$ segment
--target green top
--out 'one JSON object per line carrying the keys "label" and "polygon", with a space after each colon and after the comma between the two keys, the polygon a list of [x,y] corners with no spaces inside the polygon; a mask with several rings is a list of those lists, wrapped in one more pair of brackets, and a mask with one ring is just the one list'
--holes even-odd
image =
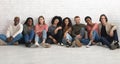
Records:
{"label": "green top", "polygon": [[31,30],[34,30],[34,26],[31,26],[29,29],[29,25],[28,27],[25,23],[23,26],[23,34],[26,35],[24,34],[29,34]]}
{"label": "green top", "polygon": [[76,24],[72,26],[72,36],[74,37],[79,34],[80,34],[80,32],[81,28],[85,28],[87,26],[84,24]]}

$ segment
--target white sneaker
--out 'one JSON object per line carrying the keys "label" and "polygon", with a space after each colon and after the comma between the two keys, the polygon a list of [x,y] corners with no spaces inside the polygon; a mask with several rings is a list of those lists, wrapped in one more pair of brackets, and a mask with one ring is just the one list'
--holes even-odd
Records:
{"label": "white sneaker", "polygon": [[41,46],[37,43],[35,43],[35,46],[37,47]]}
{"label": "white sneaker", "polygon": [[62,44],[61,42],[61,46],[64,46],[63,42]]}
{"label": "white sneaker", "polygon": [[89,48],[91,44],[91,40],[86,47],[87,48]]}
{"label": "white sneaker", "polygon": [[86,48],[89,48],[90,46],[91,45],[87,45]]}
{"label": "white sneaker", "polygon": [[60,43],[56,44],[60,46]]}

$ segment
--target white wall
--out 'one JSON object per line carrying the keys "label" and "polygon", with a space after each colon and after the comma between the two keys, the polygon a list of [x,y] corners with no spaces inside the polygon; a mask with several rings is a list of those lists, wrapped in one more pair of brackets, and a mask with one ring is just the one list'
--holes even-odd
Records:
{"label": "white wall", "polygon": [[114,23],[118,25],[120,24],[120,12],[119,14],[120,10],[120,7],[119,0],[0,0],[0,26],[1,30],[0,28],[0,33],[5,33],[5,31],[7,27],[6,27],[9,23],[13,22],[13,18],[16,16],[19,16],[21,19],[22,24],[26,19],[28,17],[33,17],[36,23],[37,21],[38,16],[43,15],[45,18],[47,23],[49,23],[50,22],[52,17],[56,15],[58,15],[64,17],[68,16],[69,17],[73,20],[73,17],[77,15],[79,15],[81,17],[83,24],[84,22],[84,17],[88,15],[92,17],[94,22],[100,22],[98,21],[100,14],[104,14],[103,13],[107,15],[109,19],[109,21]]}

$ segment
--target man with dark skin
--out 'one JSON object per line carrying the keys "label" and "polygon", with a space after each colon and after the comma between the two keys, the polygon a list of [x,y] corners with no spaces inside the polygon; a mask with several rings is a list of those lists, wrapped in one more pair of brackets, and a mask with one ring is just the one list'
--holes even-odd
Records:
{"label": "man with dark skin", "polygon": [[[15,17],[14,20],[14,24],[15,26],[19,24],[20,18],[19,17]],[[7,42],[11,42],[13,40],[13,36],[11,36],[7,38]]]}
{"label": "man with dark skin", "polygon": [[2,34],[0,34],[0,40],[4,41],[5,43],[9,45],[16,44],[16,43],[22,36],[23,26],[20,22],[20,18],[19,17],[15,17],[14,19],[14,23],[9,26],[7,31],[6,35]]}

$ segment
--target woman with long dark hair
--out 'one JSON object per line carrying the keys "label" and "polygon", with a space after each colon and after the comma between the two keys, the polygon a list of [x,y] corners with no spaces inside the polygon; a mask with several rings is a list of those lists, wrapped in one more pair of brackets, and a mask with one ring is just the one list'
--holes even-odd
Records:
{"label": "woman with long dark hair", "polygon": [[71,46],[72,38],[71,34],[72,28],[72,23],[70,19],[70,18],[67,17],[63,19],[63,26],[62,24],[63,32],[63,40],[62,38],[63,45],[64,43],[67,47]]}
{"label": "woman with long dark hair", "polygon": [[33,18],[30,17],[29,16],[23,26],[23,34],[26,47],[31,47],[32,41],[34,37],[34,23]]}

